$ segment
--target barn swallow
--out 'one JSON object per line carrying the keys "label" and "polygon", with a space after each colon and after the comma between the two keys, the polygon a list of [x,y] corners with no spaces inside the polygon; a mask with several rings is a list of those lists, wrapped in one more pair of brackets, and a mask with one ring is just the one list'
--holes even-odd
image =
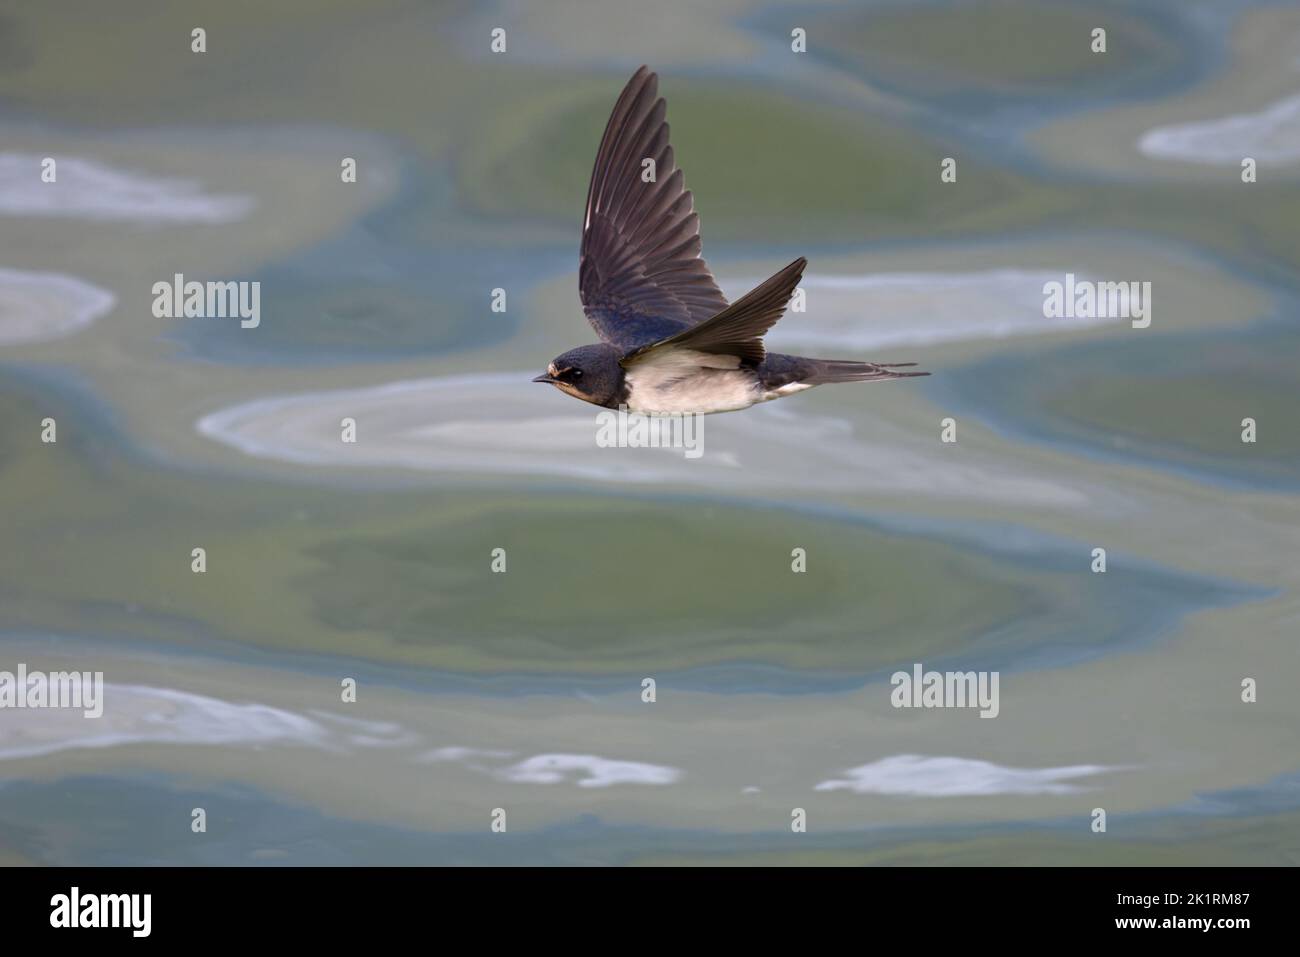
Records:
{"label": "barn swallow", "polygon": [[653,414],[731,412],[827,383],[888,380],[929,374],[894,371],[916,363],[887,364],[819,359],[765,352],[763,336],[781,318],[807,263],[802,256],[736,301],[728,304],[701,254],[699,219],[670,145],[665,100],[657,96],[657,75],[643,65],[629,80],[614,107],[598,149],[586,203],[579,263],[579,289],[585,315],[603,342],[573,349],[555,358],[535,382],[550,383],[567,394],[599,406]]}

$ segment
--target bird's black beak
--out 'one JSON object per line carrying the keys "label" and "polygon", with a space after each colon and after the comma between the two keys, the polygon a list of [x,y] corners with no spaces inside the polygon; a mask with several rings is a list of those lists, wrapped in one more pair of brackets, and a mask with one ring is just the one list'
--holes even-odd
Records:
{"label": "bird's black beak", "polygon": [[552,383],[555,381],[549,373],[544,373],[530,380],[533,382],[548,383]]}

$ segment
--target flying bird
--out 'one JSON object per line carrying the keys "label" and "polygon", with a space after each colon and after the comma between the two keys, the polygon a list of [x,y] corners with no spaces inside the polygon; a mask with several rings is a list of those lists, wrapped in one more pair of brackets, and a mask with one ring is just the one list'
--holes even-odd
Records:
{"label": "flying bird", "polygon": [[[728,304],[701,254],[699,218],[670,144],[665,101],[657,95],[657,75],[642,65],[627,83],[614,107],[598,149],[587,198],[580,251],[579,288],[585,315],[603,342],[574,348],[555,358],[535,381],[552,384],[567,394],[600,406],[654,414],[731,412],[828,383],[888,380],[929,374],[895,371],[916,363],[886,364],[809,358],[766,352],[762,337],[781,318],[807,264],[802,256],[736,301]],[[655,174],[643,179],[643,169]]]}

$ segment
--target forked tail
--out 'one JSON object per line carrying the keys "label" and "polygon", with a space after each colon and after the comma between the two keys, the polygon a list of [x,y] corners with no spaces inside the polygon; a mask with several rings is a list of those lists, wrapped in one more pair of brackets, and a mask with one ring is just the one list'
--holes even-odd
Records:
{"label": "forked tail", "polygon": [[808,371],[800,380],[815,385],[855,381],[868,381],[927,376],[931,373],[923,371],[895,371],[901,369],[914,367],[917,363],[876,363],[836,360],[809,359],[805,358],[803,362],[808,364]]}

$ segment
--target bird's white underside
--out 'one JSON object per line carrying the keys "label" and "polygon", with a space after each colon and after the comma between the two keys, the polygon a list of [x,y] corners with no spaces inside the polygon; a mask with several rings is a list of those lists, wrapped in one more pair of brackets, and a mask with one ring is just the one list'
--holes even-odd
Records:
{"label": "bird's white underside", "polygon": [[752,369],[740,368],[740,358],[677,348],[662,348],[630,363],[624,372],[628,392],[627,407],[632,412],[665,414],[682,413],[709,413],[742,410],[754,404],[798,392],[813,387],[805,383],[791,383],[774,390],[764,390]]}

